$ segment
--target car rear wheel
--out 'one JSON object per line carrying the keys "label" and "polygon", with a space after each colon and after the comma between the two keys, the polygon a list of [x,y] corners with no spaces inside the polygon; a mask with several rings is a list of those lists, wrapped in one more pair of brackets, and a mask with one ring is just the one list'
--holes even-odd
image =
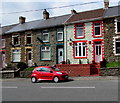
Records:
{"label": "car rear wheel", "polygon": [[32,77],[31,80],[32,83],[36,83],[37,81],[36,77]]}
{"label": "car rear wheel", "polygon": [[53,78],[53,80],[56,84],[57,83],[59,82],[59,78],[57,76]]}

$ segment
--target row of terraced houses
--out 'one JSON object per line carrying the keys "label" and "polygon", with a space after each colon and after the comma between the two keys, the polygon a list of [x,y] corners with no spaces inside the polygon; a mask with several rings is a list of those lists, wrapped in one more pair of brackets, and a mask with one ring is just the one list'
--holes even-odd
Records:
{"label": "row of terraced houses", "polygon": [[109,7],[109,2],[110,1],[106,0],[104,2],[104,8],[97,9],[95,10],[91,10],[82,12],[78,12],[74,10],[71,10],[71,14],[54,17],[50,17],[49,14],[46,9],[43,12],[43,19],[27,22],[25,17],[19,17],[19,23],[11,25],[1,27],[0,40],[1,40],[0,47],[0,57],[2,62],[0,62],[0,68],[4,68],[9,64],[15,65],[19,62],[24,62],[28,64],[28,66],[32,66],[33,64],[42,65],[51,65],[60,64],[64,61],[70,64],[87,64],[95,62],[95,63],[99,63],[104,60],[108,62],[120,61],[120,8],[119,4],[118,6]]}

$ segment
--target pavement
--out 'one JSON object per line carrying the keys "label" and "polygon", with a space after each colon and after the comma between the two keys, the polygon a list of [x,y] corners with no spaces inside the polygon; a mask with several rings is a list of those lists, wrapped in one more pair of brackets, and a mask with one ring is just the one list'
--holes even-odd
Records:
{"label": "pavement", "polygon": [[[70,80],[118,80],[120,78],[117,76],[95,76],[91,77],[69,77]],[[3,78],[5,79],[0,79],[0,81],[17,81],[15,80],[19,81],[23,81],[30,80],[30,78]]]}

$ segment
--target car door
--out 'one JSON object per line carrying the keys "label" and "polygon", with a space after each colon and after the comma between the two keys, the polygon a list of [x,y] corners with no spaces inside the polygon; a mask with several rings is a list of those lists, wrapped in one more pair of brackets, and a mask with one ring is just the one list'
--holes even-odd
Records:
{"label": "car door", "polygon": [[38,80],[39,79],[44,79],[42,77],[42,73],[41,68],[36,68],[36,72],[35,72],[37,75]]}
{"label": "car door", "polygon": [[54,73],[51,73],[49,68],[42,67],[41,69],[42,73],[43,74],[41,74],[43,79],[46,80],[52,80],[53,74]]}

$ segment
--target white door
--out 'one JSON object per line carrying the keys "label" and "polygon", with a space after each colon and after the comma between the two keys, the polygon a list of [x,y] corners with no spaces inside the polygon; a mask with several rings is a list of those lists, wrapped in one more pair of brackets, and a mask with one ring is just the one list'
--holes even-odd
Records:
{"label": "white door", "polygon": [[101,44],[95,44],[95,62],[100,63],[101,60],[102,62],[102,48]]}
{"label": "white door", "polygon": [[58,64],[62,64],[61,63],[63,60],[63,48],[58,48]]}
{"label": "white door", "polygon": [[27,52],[27,56],[28,66],[32,66],[32,54],[31,50],[28,50]]}

